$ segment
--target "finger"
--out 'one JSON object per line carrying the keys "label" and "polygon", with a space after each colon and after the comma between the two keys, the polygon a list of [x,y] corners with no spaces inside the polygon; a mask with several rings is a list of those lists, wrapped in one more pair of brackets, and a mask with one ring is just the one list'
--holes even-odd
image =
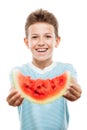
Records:
{"label": "finger", "polygon": [[14,102],[14,106],[18,106],[21,105],[21,104],[23,100],[23,98],[22,98],[20,99],[19,99]]}
{"label": "finger", "polygon": [[78,92],[76,88],[75,90],[76,86],[74,89],[74,86],[72,86],[69,88],[69,92],[74,96],[78,98],[81,96],[81,92],[79,90]]}
{"label": "finger", "polygon": [[19,93],[18,93],[14,95],[10,98],[8,103],[10,104],[8,105],[13,105],[14,107],[15,102],[18,100],[22,99]]}
{"label": "finger", "polygon": [[6,100],[8,101],[15,95],[17,95],[15,94],[19,92],[16,91],[12,91],[9,95]]}
{"label": "finger", "polygon": [[71,81],[71,83],[70,87],[72,87],[77,91],[80,93],[82,93],[82,90],[80,86],[77,82],[76,79],[72,78]]}
{"label": "finger", "polygon": [[81,88],[79,84],[71,84],[70,87],[72,87],[72,88],[80,93],[82,92]]}
{"label": "finger", "polygon": [[67,99],[71,101],[74,101],[78,98],[76,96],[71,93],[69,93],[71,92],[67,90],[67,91],[63,96]]}

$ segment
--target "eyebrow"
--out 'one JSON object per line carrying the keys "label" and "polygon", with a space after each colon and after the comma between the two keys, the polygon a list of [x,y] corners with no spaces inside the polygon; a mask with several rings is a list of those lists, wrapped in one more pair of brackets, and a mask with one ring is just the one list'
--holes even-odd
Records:
{"label": "eyebrow", "polygon": [[[53,33],[44,33],[47,34],[53,35]],[[31,34],[34,35],[38,35],[38,33],[33,33],[35,34]]]}

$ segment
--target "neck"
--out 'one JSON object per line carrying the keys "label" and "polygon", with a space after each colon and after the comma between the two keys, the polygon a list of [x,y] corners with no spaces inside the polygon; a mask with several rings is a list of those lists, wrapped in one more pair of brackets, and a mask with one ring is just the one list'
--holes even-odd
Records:
{"label": "neck", "polygon": [[50,60],[42,61],[33,60],[32,63],[37,67],[41,69],[45,69],[43,68],[47,67],[52,64],[52,60],[48,61]]}

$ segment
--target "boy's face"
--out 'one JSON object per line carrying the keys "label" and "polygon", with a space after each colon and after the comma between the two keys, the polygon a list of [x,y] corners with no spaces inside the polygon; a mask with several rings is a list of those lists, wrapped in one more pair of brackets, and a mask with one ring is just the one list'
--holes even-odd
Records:
{"label": "boy's face", "polygon": [[60,39],[59,37],[57,38],[55,37],[54,28],[52,25],[45,23],[43,23],[39,22],[41,23],[36,23],[31,25],[28,30],[28,38],[25,38],[24,41],[28,47],[31,51],[32,52],[33,60],[44,61],[48,60],[52,60],[52,56],[54,47],[57,47],[59,43]]}

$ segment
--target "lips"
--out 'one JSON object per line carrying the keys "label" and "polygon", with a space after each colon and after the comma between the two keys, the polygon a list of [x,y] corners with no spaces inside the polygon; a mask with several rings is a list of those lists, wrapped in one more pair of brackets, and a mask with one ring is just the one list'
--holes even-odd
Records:
{"label": "lips", "polygon": [[47,48],[37,48],[36,51],[39,52],[45,52],[49,49]]}

